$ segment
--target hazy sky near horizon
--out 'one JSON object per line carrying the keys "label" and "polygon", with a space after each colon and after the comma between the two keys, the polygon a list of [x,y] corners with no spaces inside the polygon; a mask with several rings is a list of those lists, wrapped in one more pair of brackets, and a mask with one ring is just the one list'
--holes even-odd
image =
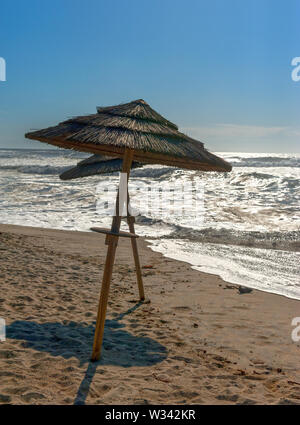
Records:
{"label": "hazy sky near horizon", "polygon": [[72,116],[96,112],[96,106],[116,104],[142,98],[163,115],[178,125],[182,131],[203,141],[208,149],[216,151],[271,152],[300,152],[300,83],[292,80],[292,59],[300,56],[300,0],[294,0],[96,0],[2,0],[0,12],[0,57],[5,58],[7,82],[0,82],[0,148],[46,148],[48,145],[24,139],[24,132],[53,125]]}

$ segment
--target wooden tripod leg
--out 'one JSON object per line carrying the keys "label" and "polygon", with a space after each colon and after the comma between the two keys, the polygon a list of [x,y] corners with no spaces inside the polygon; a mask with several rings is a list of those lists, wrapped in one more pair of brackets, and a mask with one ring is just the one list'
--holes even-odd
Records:
{"label": "wooden tripod leg", "polygon": [[93,351],[91,359],[93,361],[97,361],[100,357],[101,349],[103,338],[105,321],[107,306],[109,292],[112,273],[116,250],[117,244],[113,239],[117,239],[116,237],[112,237],[108,243],[108,247],[104,272],[99,303],[98,310],[95,332],[94,337]]}
{"label": "wooden tripod leg", "polygon": [[[139,258],[137,244],[136,238],[131,238],[131,242],[133,253],[136,271],[137,280],[139,292],[139,296],[141,301],[145,301],[145,297],[143,283],[141,270]],[[129,230],[131,233],[135,233],[134,225],[135,219],[133,216],[128,216],[127,219]]]}
{"label": "wooden tripod leg", "polygon": [[[110,285],[118,239],[118,237],[110,235],[107,242],[108,246],[107,253],[100,297],[95,331],[93,349],[91,360],[96,362],[100,357],[103,338],[105,321],[107,306]],[[127,172],[127,178],[128,180],[130,171],[133,155],[133,150],[126,149],[124,154],[122,172]],[[119,193],[118,191],[116,202],[116,216],[113,218],[111,230],[117,234],[120,228],[121,218],[119,214]]]}

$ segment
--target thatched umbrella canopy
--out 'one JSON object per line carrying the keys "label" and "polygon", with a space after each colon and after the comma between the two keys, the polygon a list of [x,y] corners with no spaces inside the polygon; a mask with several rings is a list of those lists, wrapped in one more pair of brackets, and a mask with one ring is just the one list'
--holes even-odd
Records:
{"label": "thatched umbrella canopy", "polygon": [[24,137],[37,140],[61,147],[110,156],[122,158],[126,148],[134,150],[133,161],[152,163],[179,167],[188,169],[208,171],[231,171],[231,165],[205,149],[202,142],[197,141],[178,131],[178,127],[152,109],[144,100],[140,99],[129,103],[115,106],[97,108],[98,114],[76,117],[60,123],[56,126],[28,133]]}
{"label": "thatched umbrella canopy", "polygon": [[[227,172],[231,170],[230,164],[205,149],[202,143],[191,138],[178,131],[178,127],[153,110],[146,102],[140,99],[129,103],[115,106],[97,108],[97,114],[73,118],[54,126],[43,130],[26,133],[26,137],[61,147],[117,158],[122,158],[122,173],[126,173],[128,181],[131,165],[135,162],[160,164],[195,170]],[[92,228],[93,231],[106,234],[107,253],[103,277],[96,324],[92,357],[93,361],[99,360],[101,350],[109,291],[117,244],[119,237],[129,237],[131,241],[136,269],[140,300],[145,300],[144,291],[136,241],[137,236],[134,231],[134,218],[130,214],[130,210],[127,203],[126,213],[130,232],[119,231],[124,208],[129,198],[127,187],[121,185],[116,198],[116,210],[113,219],[111,229]],[[100,164],[95,156],[79,163],[79,167],[91,167],[95,172],[95,164]],[[107,167],[107,163],[101,167]]]}
{"label": "thatched umbrella canopy", "polygon": [[[71,168],[59,175],[60,179],[65,180],[70,180],[85,177],[104,174],[109,173],[120,172],[122,169],[122,159],[110,157],[102,155],[94,155],[79,162],[78,162],[76,166]],[[131,168],[138,168],[144,165],[135,161],[131,164]]]}

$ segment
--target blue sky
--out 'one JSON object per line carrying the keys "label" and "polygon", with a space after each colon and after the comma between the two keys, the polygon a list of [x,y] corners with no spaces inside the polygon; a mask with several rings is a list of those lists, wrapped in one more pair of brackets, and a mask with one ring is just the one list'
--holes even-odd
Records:
{"label": "blue sky", "polygon": [[0,147],[46,148],[46,145],[24,139],[24,133],[29,130],[53,125],[71,116],[95,112],[96,106],[115,104],[141,98],[172,121],[178,124],[181,130],[205,142],[207,148],[216,151],[272,152],[300,152],[300,128],[299,117],[300,83],[291,80],[291,59],[300,55],[300,0],[123,0],[2,0],[0,19],[0,56],[6,60],[7,81],[0,83]]}

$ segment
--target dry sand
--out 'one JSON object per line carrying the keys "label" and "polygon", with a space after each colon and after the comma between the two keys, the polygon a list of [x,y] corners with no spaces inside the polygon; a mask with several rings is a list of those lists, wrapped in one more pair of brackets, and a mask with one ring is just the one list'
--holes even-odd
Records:
{"label": "dry sand", "polygon": [[281,404],[300,403],[300,344],[291,340],[291,319],[300,315],[300,302],[276,295],[255,291],[241,295],[235,285],[228,284],[218,277],[193,270],[188,264],[168,259],[150,250],[142,239],[138,240],[142,264],[149,267],[143,269],[145,291],[151,300],[150,304],[137,304],[137,287],[129,239],[124,238],[119,242],[110,295],[102,360],[97,363],[89,363],[105,253],[104,237],[99,234],[53,230],[5,225],[0,225],[0,254],[1,258],[0,279],[0,316],[7,321],[7,340],[0,343],[0,403],[25,404],[158,404],[162,403],[233,404]]}

